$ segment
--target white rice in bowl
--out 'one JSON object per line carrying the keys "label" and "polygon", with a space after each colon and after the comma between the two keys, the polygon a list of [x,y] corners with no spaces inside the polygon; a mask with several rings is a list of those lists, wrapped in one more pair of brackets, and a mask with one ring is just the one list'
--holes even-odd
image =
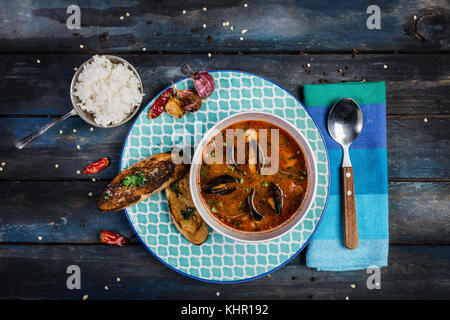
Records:
{"label": "white rice in bowl", "polygon": [[95,122],[101,126],[105,126],[117,124],[121,122],[135,110],[141,104],[143,95],[140,90],[140,82],[138,78],[132,70],[122,63],[113,63],[105,56],[101,56],[95,55],[92,62],[86,64],[79,75],[75,85],[73,94],[80,99],[79,107],[93,115]]}

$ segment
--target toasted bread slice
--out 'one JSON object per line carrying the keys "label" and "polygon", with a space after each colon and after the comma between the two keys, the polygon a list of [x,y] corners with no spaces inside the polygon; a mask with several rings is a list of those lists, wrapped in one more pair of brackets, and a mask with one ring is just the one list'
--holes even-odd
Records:
{"label": "toasted bread slice", "polygon": [[194,204],[191,197],[189,185],[189,175],[188,173],[183,177],[166,188],[166,192],[168,199],[169,207],[175,226],[187,240],[196,245],[203,243],[208,237],[209,232],[208,227],[195,208]]}
{"label": "toasted bread slice", "polygon": [[123,209],[147,198],[153,194],[167,187],[173,182],[179,179],[186,173],[188,166],[184,164],[177,165],[172,162],[170,153],[160,153],[138,162],[120,173],[106,188],[97,202],[98,209],[102,211],[113,211]]}

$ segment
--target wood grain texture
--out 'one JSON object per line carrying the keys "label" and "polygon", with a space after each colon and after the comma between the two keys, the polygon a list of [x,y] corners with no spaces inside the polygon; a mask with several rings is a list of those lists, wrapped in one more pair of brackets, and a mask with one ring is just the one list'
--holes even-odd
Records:
{"label": "wood grain texture", "polygon": [[352,167],[343,167],[342,170],[342,187],[343,185],[342,195],[344,195],[343,201],[344,205],[344,242],[346,247],[350,249],[356,249],[358,246],[358,234],[357,215],[355,201],[354,180]]}
{"label": "wood grain texture", "polygon": [[[79,4],[81,8],[81,30],[69,30],[66,26],[66,21],[69,16],[66,12],[67,7],[74,3],[67,0],[61,0],[45,3],[28,0],[8,2],[2,10],[1,17],[4,22],[14,19],[14,23],[4,23],[0,30],[0,51],[97,51],[111,50],[118,51],[141,51],[143,47],[151,50],[203,52],[218,50],[226,52],[255,51],[348,50],[355,48],[365,50],[445,50],[450,48],[448,30],[450,24],[447,14],[448,4],[447,0],[423,0],[411,2],[407,0],[390,1],[381,0],[376,3],[381,8],[381,30],[369,30],[365,24],[369,15],[366,11],[373,1],[340,2],[329,0],[318,2],[314,0],[300,1],[289,1],[261,0],[247,1],[248,7],[244,8],[242,0],[204,2],[192,1],[135,1],[127,6],[118,1],[85,1]],[[241,33],[243,29],[248,30],[245,34]],[[207,11],[201,10],[206,5]],[[426,10],[434,7],[434,11]]]}
{"label": "wood grain texture", "polygon": [[[306,83],[353,81],[387,81],[387,114],[392,115],[415,114],[450,114],[450,109],[446,107],[450,99],[450,55],[442,54],[425,55],[409,54],[361,54],[352,56],[351,54],[301,55],[239,55],[213,54],[211,58],[204,54],[118,54],[137,68],[145,87],[144,104],[151,100],[156,94],[173,81],[184,77],[178,68],[184,63],[188,63],[194,67],[210,70],[232,69],[245,71],[264,76],[282,86],[302,100],[302,85]],[[72,109],[69,94],[69,89],[75,68],[91,57],[91,54],[63,55],[34,54],[32,55],[2,55],[0,62],[0,116],[10,115],[62,115]]]}
{"label": "wood grain texture", "polygon": [[[29,181],[27,182],[0,182],[0,192],[3,196],[0,206],[0,242],[5,243],[11,242],[66,243],[77,243],[82,244],[99,243],[98,234],[103,230],[111,230],[123,234],[133,243],[139,242],[132,230],[123,211],[117,212],[99,212],[96,206],[96,201],[108,182],[76,181],[59,181],[39,182]],[[390,232],[390,243],[423,244],[427,243],[436,244],[450,244],[450,227],[448,223],[450,216],[448,209],[450,205],[450,182],[390,182],[389,186]],[[43,240],[38,240],[39,235]]]}
{"label": "wood grain texture", "polygon": [[[42,118],[0,118],[0,161],[5,161],[6,165],[0,173],[0,180],[53,179],[92,179],[76,173],[91,162],[103,157],[108,157],[110,164],[108,168],[93,177],[97,178],[110,179],[116,176],[118,171],[122,147],[131,122],[119,127],[107,129],[96,128],[90,132],[90,126],[78,117],[67,119],[57,127],[51,129],[44,135],[22,150],[15,148],[14,142],[43,125],[52,119]],[[388,119],[387,123],[388,145],[388,169],[390,178],[450,178],[450,149],[447,130],[450,126],[450,117],[443,118],[430,116],[426,116],[427,122],[421,117]],[[54,168],[57,163],[59,168]]]}
{"label": "wood grain texture", "polygon": [[[369,275],[365,270],[346,272],[319,272],[305,267],[303,254],[298,256],[280,270],[274,272],[268,276],[248,282],[235,284],[221,284],[205,283],[189,278],[169,269],[153,257],[140,244],[122,247],[109,247],[105,245],[82,246],[78,245],[37,245],[33,246],[11,245],[2,245],[0,249],[0,281],[0,298],[43,299],[82,299],[83,295],[88,295],[90,300],[95,299],[279,299],[330,299],[343,300],[347,297],[354,299],[443,299],[448,298],[450,279],[450,246],[390,246],[389,267],[381,269],[381,289],[367,290],[366,282]],[[66,290],[67,267],[74,264],[81,268],[81,290]],[[351,288],[350,284],[355,284],[355,289]],[[105,284],[110,290],[104,289]]]}

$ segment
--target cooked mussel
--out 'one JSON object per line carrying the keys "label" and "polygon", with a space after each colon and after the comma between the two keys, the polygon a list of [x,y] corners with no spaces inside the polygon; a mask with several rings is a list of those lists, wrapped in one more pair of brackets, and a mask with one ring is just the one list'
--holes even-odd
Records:
{"label": "cooked mussel", "polygon": [[234,177],[228,174],[224,174],[216,177],[212,179],[208,182],[205,184],[208,185],[214,186],[216,185],[229,183],[238,182],[238,180]]}
{"label": "cooked mussel", "polygon": [[280,214],[281,216],[283,205],[283,192],[279,186],[278,185],[278,184],[271,182],[269,186],[273,199],[273,204],[274,204],[273,208],[279,216]]}
{"label": "cooked mussel", "polygon": [[246,174],[246,172],[239,169],[238,165],[235,160],[235,151],[234,153],[235,148],[234,145],[227,145],[226,149],[227,163],[232,164],[237,172],[242,175],[245,176]]}
{"label": "cooked mussel", "polygon": [[207,183],[206,182],[207,187],[203,190],[205,193],[223,195],[228,194],[236,190],[237,188],[236,186],[232,187],[226,184],[228,184],[238,182],[236,178],[231,176],[227,174],[225,174],[214,178]]}
{"label": "cooked mussel", "polygon": [[264,219],[264,215],[258,211],[254,204],[254,201],[255,191],[253,188],[247,198],[248,205],[250,212],[250,213],[252,216],[256,221],[260,221],[263,217]]}

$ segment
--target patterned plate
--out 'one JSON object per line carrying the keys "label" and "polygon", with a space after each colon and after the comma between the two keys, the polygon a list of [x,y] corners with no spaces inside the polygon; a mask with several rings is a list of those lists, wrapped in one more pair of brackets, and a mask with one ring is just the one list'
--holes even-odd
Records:
{"label": "patterned plate", "polygon": [[[211,230],[207,241],[200,246],[192,245],[177,230],[171,221],[166,194],[162,192],[153,195],[148,199],[126,209],[126,214],[136,234],[151,253],[161,261],[173,269],[192,278],[213,282],[236,282],[250,280],[267,274],[281,267],[298,254],[306,245],[319,223],[327,201],[329,190],[329,166],[328,155],[320,132],[300,102],[293,95],[274,83],[256,75],[235,71],[215,71],[210,73],[215,79],[217,88],[209,98],[204,100],[202,108],[198,112],[187,114],[180,119],[175,119],[166,113],[153,120],[147,118],[148,110],[155,98],[144,108],[129,131],[123,148],[120,169],[123,170],[136,162],[153,154],[168,151],[174,146],[180,144],[179,138],[191,135],[199,142],[199,128],[205,132],[218,121],[230,115],[241,111],[256,110],[275,114],[286,119],[299,129],[309,141],[316,158],[318,166],[318,184],[314,201],[304,220],[291,232],[275,240],[258,244],[243,243],[225,237]],[[185,89],[194,85],[190,79],[184,79],[174,84],[177,89]]]}

